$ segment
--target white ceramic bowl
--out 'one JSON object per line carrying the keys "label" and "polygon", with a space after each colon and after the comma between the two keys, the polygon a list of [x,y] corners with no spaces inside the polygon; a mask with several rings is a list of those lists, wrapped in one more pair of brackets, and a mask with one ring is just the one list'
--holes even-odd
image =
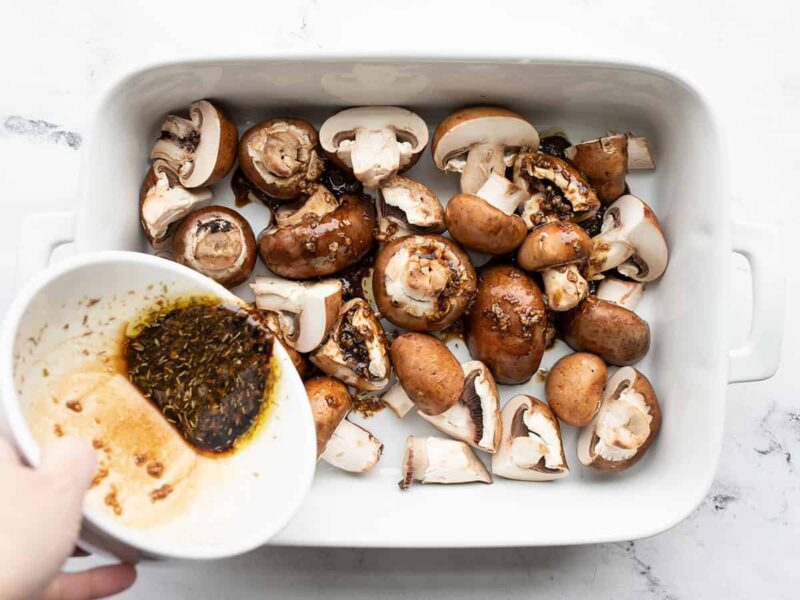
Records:
{"label": "white ceramic bowl", "polygon": [[[213,486],[203,479],[186,511],[156,527],[141,529],[123,525],[108,512],[86,502],[81,545],[107,550],[129,561],[143,556],[209,559],[239,554],[263,544],[284,527],[300,505],[312,481],[316,459],[315,428],[302,383],[285,350],[276,343],[279,373],[274,405],[250,439],[231,455],[221,458],[204,458],[214,471]],[[2,384],[2,407],[14,441],[25,460],[35,466],[41,454],[26,413],[23,377],[37,377],[42,370],[41,354],[71,341],[85,314],[90,325],[114,313],[118,323],[149,305],[148,291],[168,285],[167,297],[206,293],[225,299],[233,298],[229,291],[204,276],[168,260],[137,253],[112,251],[88,254],[68,259],[39,274],[22,289],[7,314],[0,341],[0,380]],[[100,299],[89,307],[86,298]]]}

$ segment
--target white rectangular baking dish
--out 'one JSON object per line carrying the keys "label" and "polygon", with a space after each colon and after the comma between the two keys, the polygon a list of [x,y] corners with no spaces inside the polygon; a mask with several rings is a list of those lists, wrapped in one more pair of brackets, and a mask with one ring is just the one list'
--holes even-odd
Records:
{"label": "white rectangular baking dish", "polygon": [[[712,481],[721,445],[726,383],[767,378],[777,369],[784,295],[776,261],[777,232],[761,226],[731,223],[723,144],[709,108],[692,88],[669,74],[635,66],[563,62],[314,58],[281,58],[171,64],[145,69],[123,79],[103,98],[84,157],[79,212],[34,216],[25,223],[20,268],[23,276],[45,265],[56,246],[74,240],[76,252],[110,249],[147,250],[137,216],[137,196],[150,148],[164,114],[181,110],[198,97],[222,99],[241,128],[270,116],[303,116],[317,123],[340,107],[367,104],[400,104],[418,111],[432,127],[450,110],[468,104],[499,103],[528,116],[537,127],[560,126],[575,140],[599,136],[609,129],[646,135],[653,144],[658,171],[630,176],[631,190],[655,207],[671,245],[671,264],[663,280],[647,289],[641,312],[651,325],[653,345],[638,367],[650,377],[659,395],[665,420],[659,439],[640,466],[617,477],[599,477],[581,468],[575,456],[574,431],[565,434],[565,449],[573,472],[568,479],[546,485],[498,480],[492,485],[417,486],[403,493],[396,487],[406,434],[434,434],[415,414],[401,421],[385,410],[366,425],[386,443],[383,460],[371,473],[354,478],[320,463],[311,494],[292,523],[273,540],[275,544],[324,546],[439,547],[518,546],[586,543],[639,538],[660,532],[684,518],[701,502]],[[729,263],[732,249],[747,256],[753,279],[753,320],[748,344],[729,352],[726,326]],[[444,201],[456,191],[457,178],[435,171],[428,153],[409,174],[433,187]],[[257,233],[266,222],[266,208],[251,205],[243,209]],[[566,351],[562,343],[544,357],[545,368]],[[520,388],[542,398],[542,384],[535,379]],[[217,198],[233,203],[228,184],[220,184]],[[504,400],[516,391],[505,387]]]}

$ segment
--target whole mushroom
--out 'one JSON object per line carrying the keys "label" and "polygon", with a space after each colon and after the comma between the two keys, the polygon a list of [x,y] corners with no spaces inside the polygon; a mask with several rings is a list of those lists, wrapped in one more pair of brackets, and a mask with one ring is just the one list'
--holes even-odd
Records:
{"label": "whole mushroom", "polygon": [[444,211],[436,194],[429,188],[421,183],[400,175],[395,175],[383,181],[378,192],[378,233],[376,237],[383,242],[389,242],[400,237],[416,234],[442,233],[445,229]]}
{"label": "whole mushroom", "polygon": [[150,155],[150,159],[163,159],[177,175],[182,186],[188,188],[204,187],[212,185],[227,175],[236,160],[238,140],[238,133],[235,125],[222,111],[207,100],[201,100],[191,104],[189,108],[189,119],[173,115],[168,115],[162,125],[160,137],[153,146]]}
{"label": "whole mushroom", "polygon": [[324,169],[324,164],[317,151],[318,135],[314,127],[308,122],[302,119],[286,118],[273,118],[253,126],[242,135],[239,147],[239,163],[249,180],[264,192],[275,198],[284,200],[296,198],[301,195],[308,193],[309,187],[319,179]]}
{"label": "whole mushroom", "polygon": [[476,292],[476,274],[466,253],[453,242],[439,235],[413,235],[394,240],[379,251],[375,263],[372,281],[374,299],[383,316],[396,325],[415,331],[438,331],[449,327],[464,313]]}
{"label": "whole mushroom", "polygon": [[539,367],[545,348],[545,337],[547,325],[546,309],[542,294],[535,282],[521,270],[507,265],[497,265],[485,269],[479,276],[478,291],[475,302],[464,321],[464,335],[471,356],[487,365],[498,383],[509,384],[519,384],[528,381]]}
{"label": "whole mushroom", "polygon": [[580,143],[566,149],[565,153],[567,157],[580,171],[586,175],[602,203],[607,204],[617,199],[626,191],[626,176],[628,168],[628,137],[624,134],[616,134],[605,137]]}
{"label": "whole mushroom", "polygon": [[321,456],[331,437],[339,424],[345,417],[351,406],[351,396],[346,386],[338,380],[328,377],[315,377],[305,381],[304,386],[310,402],[316,430],[317,444],[317,457]]}
{"label": "whole mushroom", "polygon": [[234,287],[247,279],[255,266],[256,257],[255,238],[249,223],[237,212],[229,208],[218,206],[210,206],[195,211],[186,216],[176,231],[172,244],[173,258],[179,263],[189,267],[213,279],[226,287]]}
{"label": "whole mushroom", "polygon": [[546,399],[551,409],[559,419],[572,426],[581,427],[589,423],[599,410],[607,375],[607,368],[603,360],[598,356],[590,353],[576,352],[562,357],[550,368],[545,384]]}

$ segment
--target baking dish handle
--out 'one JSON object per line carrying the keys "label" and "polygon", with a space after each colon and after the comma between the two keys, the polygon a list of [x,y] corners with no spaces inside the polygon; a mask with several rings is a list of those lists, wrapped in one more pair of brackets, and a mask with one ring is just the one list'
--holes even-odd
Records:
{"label": "baking dish handle", "polygon": [[729,383],[765,380],[775,374],[779,365],[783,333],[785,302],[785,281],[778,258],[780,238],[777,227],[748,223],[733,222],[733,251],[744,256],[750,265],[752,278],[752,324],[747,341],[740,347],[729,351]]}
{"label": "baking dish handle", "polygon": [[18,286],[25,282],[30,277],[48,266],[54,250],[60,245],[74,241],[75,213],[70,211],[65,211],[30,215],[22,221],[20,240],[17,251],[16,282]]}

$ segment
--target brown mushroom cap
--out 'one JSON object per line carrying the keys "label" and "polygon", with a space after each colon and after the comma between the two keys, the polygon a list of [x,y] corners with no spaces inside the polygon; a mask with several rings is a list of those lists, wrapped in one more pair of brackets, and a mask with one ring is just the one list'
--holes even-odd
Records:
{"label": "brown mushroom cap", "polygon": [[545,385],[546,398],[551,408],[558,418],[572,426],[581,427],[589,423],[599,410],[607,375],[607,367],[601,358],[591,353],[578,352],[564,356],[552,366],[548,374]]}
{"label": "brown mushroom cap", "polygon": [[619,366],[634,364],[646,354],[649,348],[650,340],[649,325],[635,313],[616,304],[600,300],[593,296],[589,296],[577,308],[559,315],[559,328],[564,339],[574,350],[594,353],[601,357],[606,363]]}
{"label": "brown mushroom cap", "polygon": [[535,282],[521,270],[507,265],[497,265],[480,272],[476,301],[465,319],[465,339],[472,357],[483,362],[489,367],[498,383],[519,384],[529,380],[539,367],[545,348],[545,336],[547,321],[546,310],[542,294]]}
{"label": "brown mushroom cap", "polygon": [[462,245],[475,250],[495,255],[506,254],[513,251],[522,243],[527,233],[527,227],[522,218],[515,214],[509,215],[474,194],[457,194],[445,206],[445,220],[451,236]]}
{"label": "brown mushroom cap", "polygon": [[605,137],[580,143],[567,149],[566,154],[577,168],[586,175],[596,192],[598,197],[604,205],[614,201],[625,192],[628,163],[628,136],[623,133]]}
{"label": "brown mushroom cap", "polygon": [[381,249],[376,258],[372,280],[374,299],[383,316],[398,326],[415,331],[440,331],[450,326],[464,313],[475,294],[477,278],[468,256],[457,244],[439,235],[414,235],[394,240]]}
{"label": "brown mushroom cap", "polygon": [[234,287],[248,278],[254,267],[256,259],[255,237],[249,223],[237,212],[229,208],[218,206],[211,206],[197,210],[190,214],[182,221],[175,234],[172,247],[174,259],[179,263],[189,267],[211,278],[226,287]]}
{"label": "brown mushroom cap", "polygon": [[302,119],[288,118],[273,118],[253,126],[243,134],[239,147],[239,163],[246,176],[260,189],[274,198],[286,200],[295,198],[308,192],[308,186],[317,181],[323,172],[324,164],[317,151],[318,137],[316,129],[308,122]]}
{"label": "brown mushroom cap", "polygon": [[527,236],[518,251],[518,263],[524,270],[535,271],[584,262],[590,256],[592,248],[592,240],[584,230],[573,223],[567,222],[551,222],[535,229]]}
{"label": "brown mushroom cap", "polygon": [[356,263],[371,250],[373,242],[373,230],[375,226],[375,214],[373,204],[366,198],[352,195],[344,195],[338,208],[318,219],[312,217],[301,223],[284,227],[274,226],[262,231],[258,239],[259,254],[268,268],[278,275],[291,279],[303,279],[330,275]]}
{"label": "brown mushroom cap", "polygon": [[330,377],[321,376],[312,378],[304,382],[305,389],[309,399],[316,428],[317,442],[317,457],[322,454],[335,429],[345,416],[350,408],[351,404],[351,396],[346,386],[339,381]]}
{"label": "brown mushroom cap", "polygon": [[444,343],[432,335],[413,332],[407,332],[395,339],[391,346],[390,355],[398,379],[405,392],[412,400],[420,411],[430,415],[437,415],[443,413],[458,402],[464,386],[464,375],[460,364]]}

